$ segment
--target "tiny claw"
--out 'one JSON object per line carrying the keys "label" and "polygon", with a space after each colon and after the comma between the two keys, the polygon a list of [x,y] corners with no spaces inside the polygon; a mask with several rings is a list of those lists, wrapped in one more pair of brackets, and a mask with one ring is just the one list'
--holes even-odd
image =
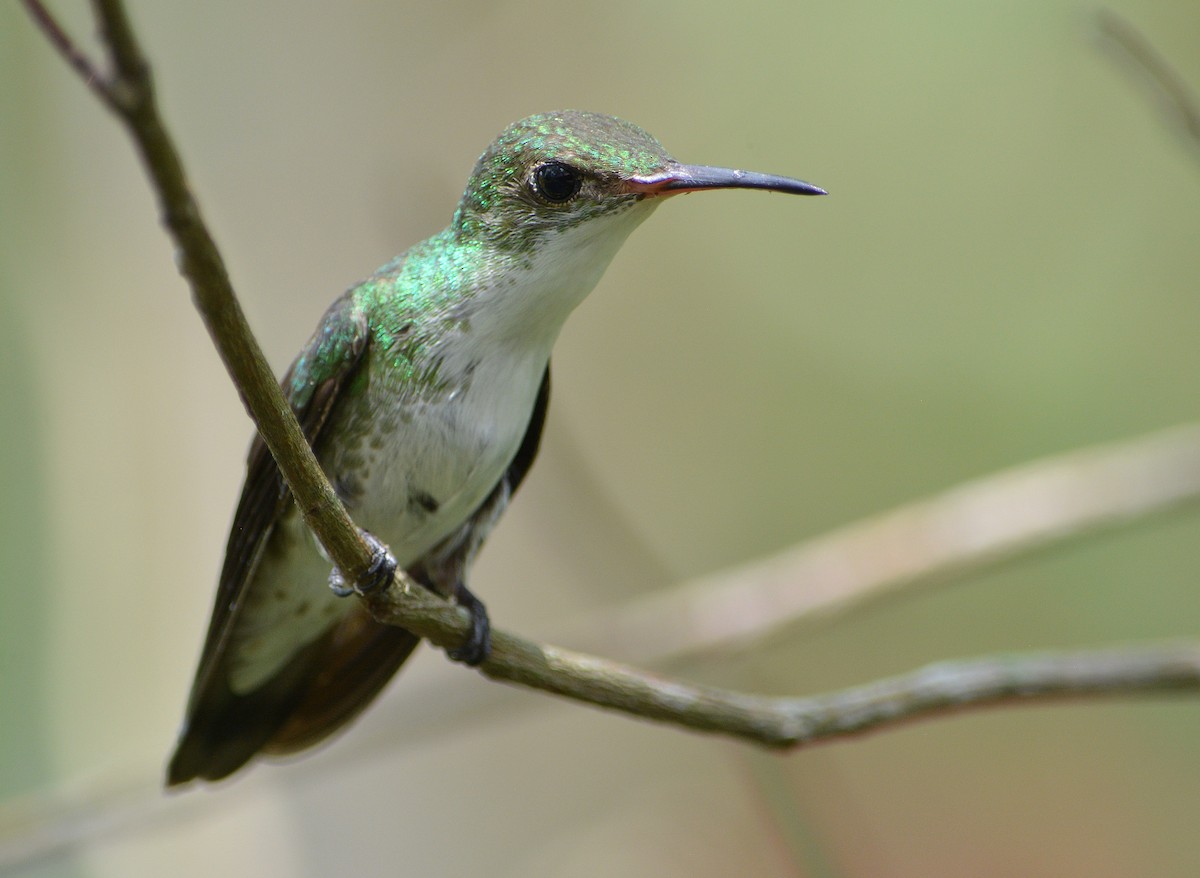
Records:
{"label": "tiny claw", "polygon": [[356,589],[361,593],[368,593],[384,587],[390,582],[398,566],[395,558],[384,544],[367,531],[362,531],[362,536],[371,548],[372,552],[372,558],[365,574],[356,585]]}
{"label": "tiny claw", "polygon": [[328,582],[330,588],[337,597],[348,597],[354,593],[354,588],[346,584],[345,578],[340,569],[336,566],[330,571]]}
{"label": "tiny claw", "polygon": [[352,585],[348,585],[346,579],[339,567],[334,567],[329,576],[329,586],[337,597],[346,597],[355,593],[368,594],[386,586],[392,579],[398,565],[388,548],[368,531],[360,530],[361,535],[372,551],[371,561],[362,577]]}
{"label": "tiny claw", "polygon": [[467,589],[465,585],[459,583],[455,590],[456,602],[470,613],[472,624],[470,633],[462,645],[455,649],[447,651],[449,658],[473,667],[479,665],[489,657],[491,650],[490,621],[485,605]]}

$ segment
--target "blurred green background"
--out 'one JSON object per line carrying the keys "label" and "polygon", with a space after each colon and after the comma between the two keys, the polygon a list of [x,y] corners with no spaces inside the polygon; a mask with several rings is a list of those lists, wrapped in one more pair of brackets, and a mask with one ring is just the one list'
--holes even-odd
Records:
{"label": "blurred green background", "polygon": [[[537,638],[630,596],[752,559],[856,518],[1028,459],[1196,419],[1200,362],[1200,155],[1159,117],[1153,100],[1100,48],[1091,6],[1042,0],[841,4],[604,3],[130,4],[158,76],[160,96],[258,337],[281,372],[337,292],[447,222],[476,155],[510,120],[564,106],[615,113],[649,128],[682,160],[797,175],[831,190],[817,201],[732,192],[674,200],[636,233],[565,331],[555,354],[555,394],[542,458],[472,578],[499,625]],[[359,724],[325,750],[288,766],[258,766],[237,783],[159,802],[152,792],[179,720],[207,615],[251,427],[191,306],[127,139],[11,3],[0,5],[0,455],[0,511],[0,793],[11,802],[8,831],[37,791],[97,802],[54,832],[82,840],[12,870],[23,875],[334,874],[648,876],[1192,876],[1200,872],[1200,711],[1185,699],[1000,710],[923,724],[780,757],[493,686],[425,651]],[[680,670],[695,679],[778,693],[826,690],[953,656],[1194,634],[1200,519],[1186,511],[1015,562],[961,586],[886,605],[835,626]],[[1199,87],[1200,6],[1148,0],[1115,6]],[[54,4],[81,39],[93,33],[84,4]]]}

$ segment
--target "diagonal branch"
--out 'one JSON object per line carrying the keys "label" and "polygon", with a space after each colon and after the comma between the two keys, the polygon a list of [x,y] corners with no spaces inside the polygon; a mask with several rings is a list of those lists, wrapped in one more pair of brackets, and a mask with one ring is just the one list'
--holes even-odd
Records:
{"label": "diagonal branch", "polygon": [[1067,541],[1200,504],[1200,423],[1191,423],[1114,443],[1077,449],[1000,471],[824,533],[773,555],[642,596],[565,629],[566,639],[588,648],[653,662],[724,649],[739,648],[780,633],[835,619],[898,594],[933,587]]}
{"label": "diagonal branch", "polygon": [[22,0],[36,23],[95,93],[126,127],[141,157],[157,197],[162,220],[175,244],[178,268],[188,282],[196,306],[249,413],[278,464],[307,523],[339,567],[354,579],[368,568],[370,554],[314,457],[250,328],[234,292],[222,258],[194,198],[180,156],[164,124],[155,101],[151,71],[120,0],[92,0],[112,71],[101,73],[57,23],[39,0]]}
{"label": "diagonal branch", "polygon": [[[1200,646],[1155,647],[1019,657],[1002,657],[947,664],[829,695],[804,698],[771,698],[685,684],[597,658],[540,645],[494,630],[494,655],[480,668],[487,676],[552,692],[584,702],[693,729],[721,733],[777,747],[787,747],[945,710],[1012,699],[1200,690]],[[179,267],[190,286],[194,301],[244,402],[277,462],[306,520],[336,565],[356,580],[370,562],[369,552],[312,454],[243,316],[222,260],[191,193],[181,160],[155,104],[151,73],[120,0],[92,0],[111,71],[103,74],[72,42],[39,0],[23,0],[35,23],[128,130],[151,178],[164,222],[176,246]],[[378,620],[404,627],[442,647],[457,648],[466,638],[470,623],[466,613],[402,578],[364,600]]]}

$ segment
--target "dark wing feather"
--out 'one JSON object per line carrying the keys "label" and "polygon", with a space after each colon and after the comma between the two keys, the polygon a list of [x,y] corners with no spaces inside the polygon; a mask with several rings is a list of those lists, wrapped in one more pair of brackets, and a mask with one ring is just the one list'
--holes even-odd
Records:
{"label": "dark wing feather", "polygon": [[[204,679],[206,667],[212,664],[209,659],[217,655],[223,640],[230,632],[229,621],[258,562],[258,558],[274,527],[292,499],[273,456],[260,435],[256,433],[248,454],[247,475],[228,539],[214,607],[203,651],[197,683]],[[361,351],[341,374],[320,383],[312,393],[309,404],[295,412],[303,433],[310,446],[315,445],[344,384],[353,376]],[[281,383],[287,388],[292,374],[290,369]]]}
{"label": "dark wing feather", "polygon": [[[259,750],[303,695],[313,664],[319,660],[324,644],[324,637],[300,650],[278,674],[254,692],[238,696],[230,690],[226,669],[226,648],[234,616],[257,567],[260,555],[275,525],[292,500],[271,452],[256,434],[248,456],[247,475],[230,532],[213,611],[179,740],[168,769],[168,785],[176,785],[197,777],[217,780],[235,770]],[[293,364],[282,382],[308,443],[315,447],[342,391],[359,369],[369,338],[364,317],[355,311],[349,294],[332,305],[307,351],[311,351],[332,330],[341,330],[344,350],[326,361],[333,364],[326,375],[312,375],[313,382],[295,382],[296,370],[311,368],[303,357]]]}
{"label": "dark wing feather", "polygon": [[508,467],[502,480],[506,485],[506,492],[510,498],[515,494],[532,465],[540,448],[540,443],[548,410],[551,389],[550,368],[548,363],[541,382],[529,425],[516,454]]}

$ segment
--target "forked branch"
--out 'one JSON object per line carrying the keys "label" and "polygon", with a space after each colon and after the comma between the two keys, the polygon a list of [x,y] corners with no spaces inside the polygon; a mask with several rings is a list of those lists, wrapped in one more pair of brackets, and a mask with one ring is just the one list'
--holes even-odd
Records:
{"label": "forked branch", "polygon": [[[691,685],[605,660],[535,643],[495,630],[493,655],[481,668],[486,675],[642,717],[782,748],[856,732],[910,718],[1000,701],[1085,695],[1175,692],[1200,688],[1200,646],[1162,646],[988,658],[936,665],[913,673],[822,696],[773,698]],[[108,65],[104,70],[80,50],[39,0],[22,0],[33,19],[75,72],[127,128],[151,178],[164,223],[177,248],[180,269],[190,286],[197,307],[246,406],[276,460],[306,520],[334,562],[353,579],[367,569],[371,555],[311,452],[246,322],[222,260],[189,187],[182,162],[156,106],[151,72],[120,0],[92,0]],[[467,637],[468,615],[402,578],[365,601],[377,620],[404,627],[442,647],[455,648]]]}

